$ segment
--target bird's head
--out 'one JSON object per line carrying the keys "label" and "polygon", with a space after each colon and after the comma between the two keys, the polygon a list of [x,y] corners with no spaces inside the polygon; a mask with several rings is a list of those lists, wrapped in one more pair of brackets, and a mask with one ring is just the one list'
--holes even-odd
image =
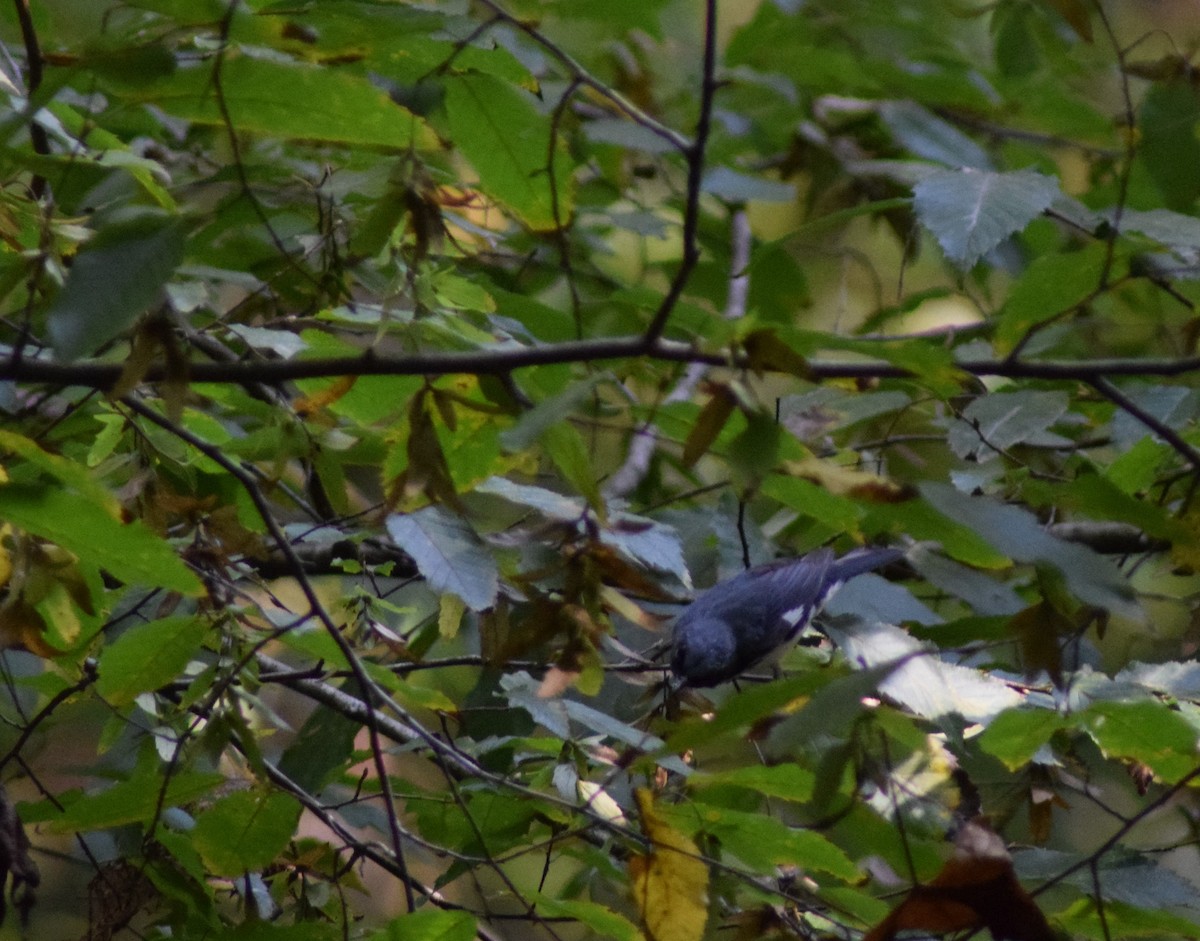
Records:
{"label": "bird's head", "polygon": [[720,618],[703,617],[689,620],[682,631],[677,629],[671,664],[672,671],[689,685],[695,687],[713,686],[730,678],[740,672],[736,639],[730,624]]}

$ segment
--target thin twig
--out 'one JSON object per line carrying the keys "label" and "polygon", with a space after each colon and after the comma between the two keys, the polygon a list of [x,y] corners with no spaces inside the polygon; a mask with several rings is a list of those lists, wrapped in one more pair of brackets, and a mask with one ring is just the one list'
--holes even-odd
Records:
{"label": "thin twig", "polygon": [[682,232],[682,259],[669,287],[644,334],[646,344],[652,344],[661,337],[668,321],[700,257],[698,238],[701,188],[717,83],[715,75],[716,59],[717,0],[705,0],[704,46],[700,101],[695,136],[685,153],[688,168]]}
{"label": "thin twig", "polygon": [[[310,614],[318,619],[348,663],[363,694],[363,702],[368,716],[374,719],[377,710],[374,701],[376,686],[370,679],[350,641],[346,638],[325,609],[290,542],[275,518],[270,506],[254,478],[237,463],[229,459],[221,450],[161,415],[132,396],[128,396],[122,401],[127,408],[195,448],[220,466],[236,480],[250,499],[279,551],[289,560],[292,575],[310,607]],[[371,743],[372,761],[379,779],[385,814],[391,828],[392,850],[401,868],[405,868],[402,833],[397,816],[389,777],[383,759],[383,751],[375,721],[367,722]],[[403,881],[409,911],[415,910],[416,902],[410,879],[405,877]]]}
{"label": "thin twig", "polygon": [[1102,376],[1096,376],[1087,380],[1096,391],[1143,424],[1166,442],[1197,471],[1200,471],[1200,452],[1173,429],[1141,407],[1110,382]]}
{"label": "thin twig", "polygon": [[691,145],[683,135],[658,121],[603,82],[596,78],[576,60],[533,26],[509,13],[494,0],[479,0],[480,4],[493,12],[496,17],[509,24],[528,36],[548,52],[559,62],[572,78],[591,89],[613,104],[618,110],[635,123],[645,128],[669,143],[676,150],[686,152]]}

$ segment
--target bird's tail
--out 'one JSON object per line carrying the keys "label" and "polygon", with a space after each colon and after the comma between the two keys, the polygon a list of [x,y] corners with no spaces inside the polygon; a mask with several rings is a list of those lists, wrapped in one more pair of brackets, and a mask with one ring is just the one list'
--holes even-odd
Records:
{"label": "bird's tail", "polygon": [[893,548],[868,548],[853,550],[835,561],[831,573],[831,581],[844,582],[860,574],[877,569],[903,557],[903,551]]}

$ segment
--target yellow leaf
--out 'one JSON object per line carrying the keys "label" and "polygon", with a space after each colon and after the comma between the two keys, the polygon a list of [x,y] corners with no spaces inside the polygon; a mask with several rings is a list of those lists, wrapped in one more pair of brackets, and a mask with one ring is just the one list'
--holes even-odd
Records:
{"label": "yellow leaf", "polygon": [[702,409],[689,433],[684,445],[682,458],[684,465],[690,467],[707,452],[734,410],[736,403],[735,396],[726,385],[713,385],[712,396]]}
{"label": "yellow leaf", "polygon": [[620,591],[609,585],[600,585],[599,597],[606,610],[617,613],[623,618],[645,630],[657,633],[661,633],[663,625],[667,619],[648,612]]}
{"label": "yellow leaf", "polygon": [[353,376],[339,377],[321,390],[312,394],[296,399],[293,403],[293,407],[297,413],[303,417],[322,410],[340,399],[352,389],[357,379]]}
{"label": "yellow leaf", "polygon": [[704,934],[708,904],[708,869],[693,841],[671,827],[656,814],[652,793],[645,789],[638,789],[635,793],[644,831],[652,846],[648,855],[631,857],[629,864],[632,889],[649,941],[698,941]]}
{"label": "yellow leaf", "polygon": [[439,635],[445,638],[452,638],[456,636],[461,625],[462,619],[466,609],[465,603],[456,595],[451,592],[446,592],[440,596],[438,623]]}
{"label": "yellow leaf", "polygon": [[111,390],[110,395],[113,400],[117,400],[133,391],[140,383],[156,359],[159,347],[157,339],[152,333],[140,328],[134,335],[130,353],[123,365],[121,373]]}
{"label": "yellow leaf", "polygon": [[913,495],[911,489],[882,476],[840,465],[813,457],[798,461],[786,462],[785,469],[792,476],[810,481],[836,495],[879,503],[903,502]]}

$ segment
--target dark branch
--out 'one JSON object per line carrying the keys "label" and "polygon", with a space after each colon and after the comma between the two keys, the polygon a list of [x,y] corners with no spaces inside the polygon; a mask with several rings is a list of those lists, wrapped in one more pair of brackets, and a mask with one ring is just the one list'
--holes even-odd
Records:
{"label": "dark branch", "polygon": [[[16,13],[19,23],[26,54],[27,68],[26,89],[31,101],[41,85],[43,77],[43,63],[40,46],[29,5],[27,0],[14,0]],[[40,155],[50,155],[50,148],[48,136],[44,128],[37,122],[36,117],[30,116],[30,136],[34,152]],[[39,198],[45,193],[46,185],[45,179],[39,175],[34,175],[31,181],[30,188],[35,197]]]}
{"label": "dark branch", "polygon": [[[187,374],[192,382],[252,386],[304,379],[352,376],[414,375],[438,376],[458,374],[501,375],[532,366],[640,358],[738,368],[746,367],[745,357],[735,353],[702,351],[681,342],[662,340],[647,343],[641,336],[566,342],[527,347],[383,357],[367,352],[360,356],[267,361],[201,362],[190,364]],[[1042,360],[970,359],[957,362],[956,368],[969,375],[1087,382],[1116,377],[1173,377],[1200,371],[1200,357],[1174,358],[1118,358],[1085,360]],[[112,388],[124,370],[122,363],[59,363],[47,359],[11,358],[0,362],[0,380],[105,389]],[[813,361],[808,364],[811,379],[874,379],[915,377],[915,372],[882,360],[846,361]],[[167,367],[159,363],[145,371],[145,382],[158,382],[170,378]]]}

